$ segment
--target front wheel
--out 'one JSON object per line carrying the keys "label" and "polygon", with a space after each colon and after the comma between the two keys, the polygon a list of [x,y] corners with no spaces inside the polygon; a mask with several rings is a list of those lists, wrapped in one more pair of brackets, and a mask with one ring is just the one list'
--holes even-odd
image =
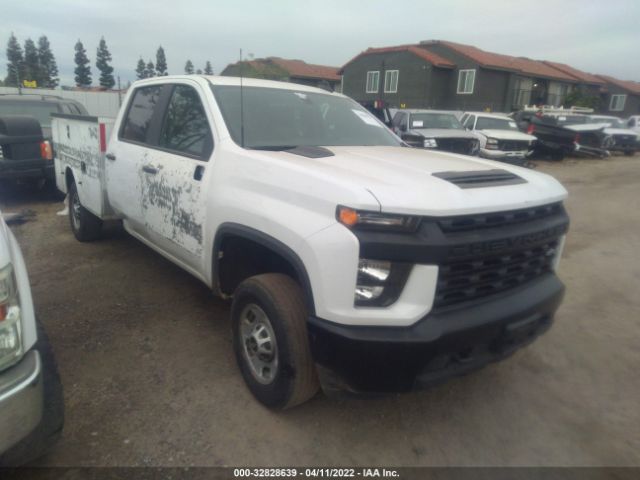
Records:
{"label": "front wheel", "polygon": [[234,294],[232,309],[232,319],[234,351],[245,382],[256,399],[269,408],[286,409],[304,402],[314,396],[319,388],[317,375],[310,351],[307,330],[307,311],[302,290],[291,277],[276,273],[269,273],[251,277],[240,284]]}
{"label": "front wheel", "polygon": [[69,196],[69,219],[71,228],[77,240],[83,242],[88,242],[99,238],[101,234],[102,224],[102,220],[94,215],[82,206],[75,183],[71,183],[68,194]]}

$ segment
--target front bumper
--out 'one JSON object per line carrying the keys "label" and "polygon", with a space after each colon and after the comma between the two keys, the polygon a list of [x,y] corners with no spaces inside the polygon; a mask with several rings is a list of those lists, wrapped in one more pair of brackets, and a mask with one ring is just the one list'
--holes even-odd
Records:
{"label": "front bumper", "polygon": [[37,159],[29,160],[14,160],[0,159],[0,179],[13,179],[36,178],[54,179],[55,175],[54,166],[54,162],[50,160]]}
{"label": "front bumper", "polygon": [[432,312],[410,327],[369,327],[340,325],[313,317],[309,319],[308,326],[311,350],[318,369],[323,388],[328,391],[341,390],[376,393],[409,391],[416,388],[429,386],[455,376],[480,368],[490,362],[500,360],[532,341],[550,327],[554,315],[564,296],[564,286],[556,276],[550,273],[519,289],[502,294],[484,302]]}
{"label": "front bumper", "polygon": [[530,151],[509,151],[493,150],[484,148],[480,148],[480,156],[484,158],[497,160],[514,159],[522,159],[526,158],[530,155]]}
{"label": "front bumper", "polygon": [[38,425],[42,419],[44,404],[42,364],[38,350],[30,350],[19,363],[0,373],[0,454],[4,452],[28,436]]}

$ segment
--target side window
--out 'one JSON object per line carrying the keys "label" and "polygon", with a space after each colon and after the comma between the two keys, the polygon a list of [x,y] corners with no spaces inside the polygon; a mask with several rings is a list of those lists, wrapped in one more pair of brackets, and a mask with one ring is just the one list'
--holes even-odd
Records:
{"label": "side window", "polygon": [[474,130],[473,129],[475,121],[475,116],[473,115],[469,115],[466,119],[464,123],[464,127],[470,130]]}
{"label": "side window", "polygon": [[121,137],[127,140],[145,143],[148,139],[149,127],[151,121],[162,90],[162,86],[151,86],[147,87],[141,87],[134,92],[121,132]]}
{"label": "side window", "polygon": [[403,113],[399,112],[397,112],[394,116],[392,124],[395,127],[399,127],[400,124],[403,117]]}
{"label": "side window", "polygon": [[209,157],[213,148],[213,140],[211,130],[204,109],[203,105],[197,92],[194,88],[184,85],[176,85],[168,105],[159,140],[160,147],[205,159]]}

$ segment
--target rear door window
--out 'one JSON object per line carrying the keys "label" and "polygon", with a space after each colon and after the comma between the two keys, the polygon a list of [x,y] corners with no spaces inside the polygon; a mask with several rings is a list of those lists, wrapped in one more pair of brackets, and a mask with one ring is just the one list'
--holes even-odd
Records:
{"label": "rear door window", "polygon": [[159,85],[144,87],[139,88],[134,92],[121,132],[121,138],[132,141],[142,143],[148,143],[150,130],[150,125],[159,102],[163,86]]}
{"label": "rear door window", "polygon": [[198,93],[194,88],[186,85],[175,85],[170,100],[168,104],[158,143],[159,147],[205,160],[209,157],[213,148],[213,141],[212,134],[202,102]]}

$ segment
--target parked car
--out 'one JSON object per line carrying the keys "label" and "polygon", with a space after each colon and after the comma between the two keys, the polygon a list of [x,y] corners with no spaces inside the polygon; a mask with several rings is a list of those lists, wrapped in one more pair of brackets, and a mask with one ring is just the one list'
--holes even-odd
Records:
{"label": "parked car", "polygon": [[408,144],[415,147],[446,151],[468,155],[478,155],[480,142],[473,133],[466,131],[453,112],[411,109],[413,110],[397,110],[393,118],[392,130]]}
{"label": "parked car", "polygon": [[605,135],[601,126],[579,132],[559,124],[557,117],[546,115],[543,110],[531,109],[526,109],[510,114],[522,132],[535,136],[537,140],[533,144],[532,158],[550,158],[554,160],[562,160],[567,154],[602,157],[608,156],[609,152],[601,147]]}
{"label": "parked car", "polygon": [[627,122],[627,128],[631,129],[632,130],[638,134],[640,134],[640,115],[630,116]]}
{"label": "parked car", "polygon": [[606,147],[611,150],[623,152],[626,155],[634,155],[636,151],[640,148],[639,142],[640,138],[640,133],[628,128],[627,123],[619,118],[614,116],[598,115],[588,115],[589,122],[596,124],[605,124],[604,132],[611,137],[611,143]]}
{"label": "parked car", "polygon": [[51,346],[43,328],[35,314],[27,272],[19,246],[4,220],[0,217],[0,466],[17,466],[36,458],[44,453],[60,435],[64,419],[62,388]]}
{"label": "parked car", "polygon": [[14,115],[29,116],[35,118],[40,124],[44,136],[47,140],[51,138],[51,113],[62,113],[82,115],[87,115],[88,113],[83,105],[79,102],[73,100],[51,95],[15,94],[0,94],[0,116]]}
{"label": "parked car", "polygon": [[[430,385],[504,358],[549,329],[565,289],[555,273],[570,222],[562,204],[568,192],[551,176],[521,168],[469,157],[409,148],[375,117],[348,97],[307,86],[256,79],[192,75],[160,77],[134,82],[116,120],[56,115],[53,123],[58,187],[70,195],[69,227],[80,242],[99,238],[103,219],[122,219],[125,230],[208,285],[216,294],[233,299],[231,314],[236,359],[247,386],[259,401],[272,408],[286,408],[307,401],[322,386],[325,391],[396,392]],[[507,130],[506,138],[521,138],[521,133]],[[82,165],[72,152],[83,152]]]}
{"label": "parked car", "polygon": [[507,115],[481,112],[465,112],[461,120],[464,127],[475,134],[480,143],[480,157],[523,165],[531,154],[536,137],[520,132],[514,120]]}
{"label": "parked car", "polygon": [[545,112],[543,117],[552,119],[556,124],[578,132],[585,140],[590,133],[593,139],[593,143],[587,146],[591,147],[621,152],[632,156],[637,148],[638,136],[634,131],[630,130],[616,117],[582,114],[575,113],[569,114],[561,112]]}
{"label": "parked car", "polygon": [[38,180],[48,180],[55,184],[54,164],[52,148],[50,142],[44,138],[39,121],[35,117],[16,115],[0,115],[0,181],[33,179]]}

